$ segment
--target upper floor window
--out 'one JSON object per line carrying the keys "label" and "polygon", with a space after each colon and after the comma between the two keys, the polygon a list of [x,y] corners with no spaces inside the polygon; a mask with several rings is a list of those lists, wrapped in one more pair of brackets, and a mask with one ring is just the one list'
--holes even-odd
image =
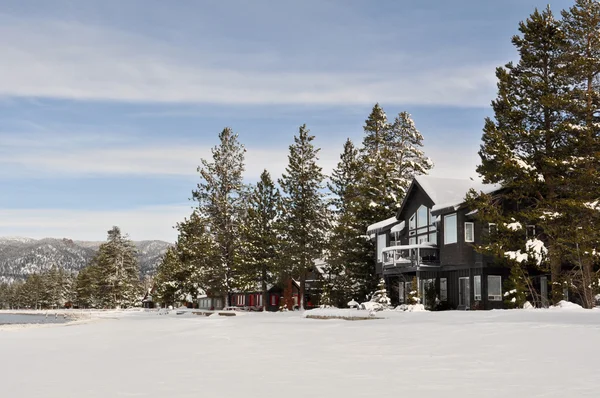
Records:
{"label": "upper floor window", "polygon": [[472,222],[465,222],[464,225],[465,238],[465,242],[474,242],[474,223]]}
{"label": "upper floor window", "polygon": [[429,225],[428,219],[429,209],[425,206],[421,205],[417,211],[417,225],[420,229],[420,227],[425,227]]}
{"label": "upper floor window", "polygon": [[444,216],[444,244],[451,244],[457,242],[457,217],[456,213]]}
{"label": "upper floor window", "polygon": [[416,229],[416,214],[414,214],[410,217],[409,222],[409,229],[412,230]]}

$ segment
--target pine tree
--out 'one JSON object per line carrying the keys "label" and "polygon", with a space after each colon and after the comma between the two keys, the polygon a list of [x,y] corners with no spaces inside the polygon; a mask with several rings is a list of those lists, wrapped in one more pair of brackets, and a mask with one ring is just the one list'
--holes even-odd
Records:
{"label": "pine tree", "polygon": [[[564,214],[565,206],[561,201],[568,197],[571,188],[565,179],[569,174],[568,160],[573,150],[565,126],[565,94],[569,89],[569,80],[566,68],[565,50],[567,42],[558,22],[548,8],[541,12],[537,10],[524,22],[518,26],[522,36],[516,36],[511,40],[521,55],[518,64],[511,63],[497,69],[498,87],[498,97],[492,104],[496,120],[486,119],[480,154],[482,164],[476,169],[486,183],[502,183],[503,189],[496,196],[473,202],[481,210],[478,214],[481,219],[498,224],[498,236],[490,247],[502,258],[505,252],[526,252],[524,230],[526,225],[537,225],[539,234],[528,239],[543,239],[548,251],[547,257],[554,284],[560,280],[562,252],[565,248],[561,241],[564,236],[568,236],[571,225],[566,224],[560,215]],[[561,298],[562,290],[553,288],[554,302]],[[522,228],[508,228],[507,225],[520,225]]]}
{"label": "pine tree", "polygon": [[[566,95],[568,122],[565,127],[568,134],[571,153],[569,176],[569,184],[574,195],[565,198],[563,205],[564,209],[571,217],[571,245],[565,244],[566,260],[576,265],[575,270],[570,277],[584,306],[590,308],[595,305],[595,295],[598,291],[598,277],[594,268],[597,262],[594,252],[600,244],[600,234],[597,230],[600,217],[596,204],[600,198],[600,161],[599,157],[600,147],[600,78],[600,2],[593,0],[576,0],[575,5],[568,10],[563,10],[561,26],[568,43],[566,54],[567,59],[566,68],[571,79],[571,89]],[[572,241],[576,242],[573,249]]]}
{"label": "pine tree", "polygon": [[92,260],[92,268],[89,272],[88,276],[95,278],[95,283],[87,286],[95,286],[97,290],[90,295],[98,300],[98,304],[105,308],[126,308],[139,304],[142,294],[141,290],[139,266],[135,247],[128,237],[123,235],[118,227],[113,227],[108,233],[107,241],[100,246],[98,252]]}
{"label": "pine tree", "polygon": [[388,297],[386,285],[383,277],[379,282],[377,290],[374,292],[370,301],[379,305],[376,310],[381,310],[389,308],[391,305],[391,301],[389,297]]}
{"label": "pine tree", "polygon": [[342,306],[355,297],[364,297],[375,288],[375,270],[372,264],[371,244],[365,236],[364,227],[356,212],[357,188],[358,179],[361,173],[358,160],[358,151],[350,139],[345,142],[338,164],[332,173],[327,187],[333,196],[330,200],[330,206],[332,210],[332,226],[327,245],[327,262],[322,280],[323,289],[326,291],[331,305]]}
{"label": "pine tree", "polygon": [[[223,275],[215,271],[214,262],[216,258],[216,247],[211,235],[208,230],[208,223],[202,218],[198,212],[194,212],[190,217],[177,225],[179,235],[175,246],[168,249],[158,267],[154,282],[156,297],[167,305],[175,305],[179,303],[192,301],[201,294],[209,293],[213,295],[223,294],[225,290]],[[217,271],[223,269],[219,267]]]}
{"label": "pine tree", "polygon": [[313,142],[315,137],[309,134],[309,130],[304,125],[299,128],[299,132],[290,148],[287,167],[279,182],[284,193],[283,200],[283,220],[286,242],[285,249],[286,261],[289,265],[288,276],[298,275],[300,279],[300,308],[304,309],[304,295],[306,287],[306,273],[314,267],[314,261],[322,257],[325,244],[326,235],[329,225],[329,218],[327,206],[323,192],[324,184],[324,176],[321,167],[317,164],[319,149],[315,148]]}
{"label": "pine tree", "polygon": [[267,170],[263,170],[259,181],[248,196],[247,210],[242,228],[241,227],[243,267],[249,282],[254,284],[258,281],[263,295],[263,307],[265,310],[268,303],[268,285],[275,283],[279,275],[278,267],[281,257],[281,238],[279,233],[281,218],[281,199],[280,194]]}
{"label": "pine tree", "polygon": [[212,149],[212,163],[202,158],[202,166],[197,167],[202,179],[193,193],[193,199],[198,202],[198,214],[206,223],[215,245],[215,254],[213,266],[214,275],[221,279],[223,284],[223,290],[218,293],[224,294],[226,306],[229,306],[229,296],[233,290],[244,282],[238,278],[242,273],[240,269],[240,228],[245,208],[246,189],[243,183],[245,148],[238,142],[238,136],[230,128],[226,128],[219,134],[220,144]]}

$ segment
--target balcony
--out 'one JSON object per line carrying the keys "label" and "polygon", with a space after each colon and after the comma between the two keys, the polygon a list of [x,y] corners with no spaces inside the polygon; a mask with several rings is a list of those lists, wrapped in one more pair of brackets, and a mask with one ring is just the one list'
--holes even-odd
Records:
{"label": "balcony", "polygon": [[439,257],[439,251],[436,245],[427,242],[419,244],[392,246],[386,248],[382,251],[383,259],[383,274],[391,274],[420,270],[428,268],[436,268],[440,266]]}

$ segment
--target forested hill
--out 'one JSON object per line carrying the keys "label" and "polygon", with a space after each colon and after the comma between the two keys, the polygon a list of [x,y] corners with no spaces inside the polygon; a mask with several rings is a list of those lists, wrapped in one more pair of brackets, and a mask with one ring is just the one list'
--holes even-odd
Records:
{"label": "forested hill", "polygon": [[[78,241],[67,239],[57,239],[49,238],[37,240],[28,238],[0,238],[0,281],[4,280],[21,279],[27,275],[49,269],[54,265],[70,271],[77,271],[86,266],[93,257],[102,242]],[[165,241],[141,241],[133,242],[138,250],[138,257],[142,275],[152,274],[155,270],[163,255],[170,244]]]}

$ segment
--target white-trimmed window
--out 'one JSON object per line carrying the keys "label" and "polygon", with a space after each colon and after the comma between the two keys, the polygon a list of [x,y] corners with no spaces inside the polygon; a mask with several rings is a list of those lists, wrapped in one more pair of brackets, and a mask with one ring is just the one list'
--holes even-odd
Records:
{"label": "white-trimmed window", "polygon": [[377,259],[379,262],[383,261],[383,256],[382,254],[385,247],[386,249],[387,239],[387,238],[385,234],[378,234],[377,237]]}
{"label": "white-trimmed window", "polygon": [[457,242],[457,217],[456,213],[444,216],[444,244],[451,244]]}
{"label": "white-trimmed window", "polygon": [[439,297],[440,301],[447,301],[447,278],[440,278],[440,293]]}
{"label": "white-trimmed window", "polygon": [[272,306],[276,306],[278,305],[279,297],[276,295],[274,294],[270,296],[270,305]]}
{"label": "white-trimmed window", "polygon": [[493,275],[488,275],[487,279],[488,283],[488,299],[494,301],[502,301],[502,280],[501,276]]}
{"label": "white-trimmed window", "polygon": [[497,224],[495,223],[489,223],[488,226],[488,232],[490,236],[495,236],[497,233]]}
{"label": "white-trimmed window", "polygon": [[399,301],[400,303],[404,303],[405,299],[404,284],[405,283],[401,281],[398,286],[399,296]]}
{"label": "white-trimmed window", "polygon": [[475,275],[474,278],[474,300],[477,301],[481,301],[482,297],[481,292],[481,276],[479,275]]}
{"label": "white-trimmed window", "polygon": [[464,225],[465,242],[474,242],[474,223],[472,222],[465,222]]}
{"label": "white-trimmed window", "polygon": [[414,214],[410,217],[409,222],[409,229],[412,230],[416,229],[416,214]]}
{"label": "white-trimmed window", "polygon": [[418,208],[417,213],[417,225],[419,228],[428,226],[428,209],[427,207],[422,205]]}

